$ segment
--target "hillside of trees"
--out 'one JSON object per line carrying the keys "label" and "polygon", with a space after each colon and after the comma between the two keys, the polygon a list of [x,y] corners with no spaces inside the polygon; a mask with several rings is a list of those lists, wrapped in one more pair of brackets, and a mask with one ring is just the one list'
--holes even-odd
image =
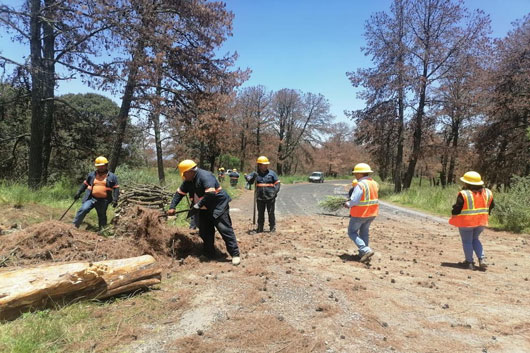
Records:
{"label": "hillside of trees", "polygon": [[[275,91],[261,85],[243,87],[253,68],[236,68],[237,54],[218,55],[219,48],[232,33],[233,15],[221,1],[185,1],[27,0],[16,6],[0,4],[0,35],[27,46],[26,60],[0,55],[0,179],[23,181],[35,189],[62,176],[77,177],[80,170],[86,171],[95,155],[109,156],[111,171],[121,164],[132,166],[157,166],[160,183],[164,183],[166,167],[174,167],[180,159],[194,159],[205,169],[214,170],[220,166],[248,171],[254,169],[256,155],[268,155],[279,174],[306,173],[317,169],[330,174],[348,174],[355,163],[365,161],[372,164],[382,179],[392,181],[396,192],[409,188],[413,177],[422,175],[443,186],[454,183],[463,172],[472,169],[479,171],[491,185],[510,185],[511,177],[530,175],[530,15],[519,19],[505,38],[491,38],[489,16],[479,11],[469,12],[461,1],[419,0],[394,0],[387,11],[373,14],[365,25],[365,54],[371,58],[372,66],[363,68],[352,67],[347,76],[366,104],[364,109],[348,112],[353,124],[335,123],[327,98],[316,92],[305,92],[295,87]],[[56,95],[58,84],[71,79],[80,80],[89,87],[120,99],[119,105],[99,93]]]}

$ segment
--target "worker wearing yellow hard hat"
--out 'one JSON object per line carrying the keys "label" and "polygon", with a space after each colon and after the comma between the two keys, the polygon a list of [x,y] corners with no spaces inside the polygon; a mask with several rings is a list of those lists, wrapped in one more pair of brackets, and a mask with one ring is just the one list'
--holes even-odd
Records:
{"label": "worker wearing yellow hard hat", "polygon": [[255,232],[259,233],[263,232],[265,219],[265,209],[267,209],[270,232],[276,232],[275,209],[275,204],[276,198],[280,190],[280,181],[276,173],[268,168],[270,164],[269,159],[265,156],[259,156],[256,161],[257,165],[257,171],[244,176],[249,184],[256,183],[256,204],[258,212],[257,228]]}
{"label": "worker wearing yellow hard hat", "polygon": [[176,192],[169,207],[167,214],[172,216],[176,213],[175,208],[187,193],[193,200],[193,212],[198,213],[198,218],[199,234],[203,241],[205,255],[211,258],[216,258],[214,242],[215,238],[215,229],[217,229],[225,243],[227,251],[232,257],[232,265],[239,265],[240,261],[240,253],[235,233],[233,229],[229,212],[229,203],[231,200],[230,196],[224,191],[215,177],[212,173],[206,170],[199,168],[195,162],[191,160],[185,160],[179,163],[178,168],[183,178],[183,182],[179,187]]}
{"label": "worker wearing yellow hard hat", "polygon": [[218,174],[217,172],[218,180],[221,184],[224,180],[225,176],[225,169],[224,167],[220,167],[219,169],[218,167]]}
{"label": "worker wearing yellow hard hat", "polygon": [[240,174],[236,171],[238,170],[234,168],[228,175],[230,179],[230,186],[235,187],[237,186],[239,180]]}
{"label": "worker wearing yellow hard hat", "polygon": [[350,209],[350,220],[348,228],[348,235],[353,242],[358,246],[360,261],[364,263],[368,263],[375,252],[369,247],[369,229],[370,225],[377,215],[379,206],[378,203],[378,195],[379,185],[370,176],[373,172],[370,166],[365,163],[357,163],[353,170],[357,183],[353,188],[349,199],[344,206]]}
{"label": "worker wearing yellow hard hat", "polygon": [[108,160],[105,156],[100,156],[95,159],[94,164],[96,170],[89,173],[77,192],[74,197],[77,201],[84,192],[83,203],[78,211],[77,211],[73,221],[74,226],[79,228],[85,217],[89,213],[91,209],[96,208],[98,216],[98,224],[100,230],[107,225],[107,219],[106,212],[109,204],[116,208],[119,196],[119,188],[118,179],[116,175],[108,170]]}
{"label": "worker wearing yellow hard hat", "polygon": [[485,270],[487,265],[482,245],[479,238],[481,233],[488,224],[489,215],[494,206],[493,195],[490,189],[484,187],[484,183],[479,173],[472,171],[467,171],[460,179],[464,184],[462,190],[458,193],[456,202],[453,206],[452,213],[449,223],[457,227],[461,236],[465,259],[461,264],[464,268],[474,269],[473,252],[475,253],[478,259],[479,268]]}

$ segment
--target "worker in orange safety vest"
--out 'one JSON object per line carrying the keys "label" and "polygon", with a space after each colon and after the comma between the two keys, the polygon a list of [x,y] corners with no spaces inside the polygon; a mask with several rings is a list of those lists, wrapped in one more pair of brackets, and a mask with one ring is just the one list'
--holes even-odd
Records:
{"label": "worker in orange safety vest", "polygon": [[378,195],[379,185],[369,176],[373,172],[368,164],[364,163],[360,163],[354,166],[353,173],[358,182],[354,188],[349,200],[343,205],[350,210],[350,220],[348,228],[348,235],[352,241],[354,241],[359,250],[360,261],[363,263],[368,263],[375,252],[369,247],[369,229],[370,225],[377,215],[379,207],[378,200]]}
{"label": "worker in orange safety vest", "polygon": [[465,185],[458,194],[456,202],[452,208],[452,216],[449,221],[450,224],[458,227],[461,236],[465,259],[461,264],[465,268],[474,269],[473,253],[474,251],[478,259],[480,269],[485,270],[487,265],[482,245],[479,238],[481,233],[488,224],[489,215],[494,206],[493,196],[492,191],[484,187],[484,183],[479,173],[472,171],[468,171],[460,179]]}

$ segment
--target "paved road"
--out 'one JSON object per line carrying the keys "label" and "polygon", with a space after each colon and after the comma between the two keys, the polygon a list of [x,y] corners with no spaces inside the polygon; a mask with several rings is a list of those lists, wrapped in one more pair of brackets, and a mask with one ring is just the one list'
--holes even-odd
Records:
{"label": "paved road", "polygon": [[[297,215],[307,215],[305,216],[330,214],[318,207],[318,202],[330,195],[347,197],[347,192],[351,184],[351,180],[332,180],[321,184],[309,183],[305,183],[289,185],[282,185],[281,190],[276,203],[276,215],[280,219]],[[394,205],[380,201],[380,215],[392,219],[398,219],[402,217],[408,217],[427,220],[442,223],[447,223],[447,218],[438,217]],[[348,216],[348,209],[341,209],[333,215],[340,216]]]}

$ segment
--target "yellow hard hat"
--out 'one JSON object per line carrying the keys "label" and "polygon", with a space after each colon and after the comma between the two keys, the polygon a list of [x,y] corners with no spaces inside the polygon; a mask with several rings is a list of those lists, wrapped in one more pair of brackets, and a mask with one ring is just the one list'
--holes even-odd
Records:
{"label": "yellow hard hat", "polygon": [[95,159],[95,165],[96,167],[105,165],[109,163],[106,157],[102,156],[100,156]]}
{"label": "yellow hard hat", "polygon": [[358,184],[358,180],[357,179],[353,179],[352,182],[352,186],[354,187]]}
{"label": "yellow hard hat", "polygon": [[261,156],[257,158],[257,163],[260,164],[270,164],[269,159],[265,156]]}
{"label": "yellow hard hat", "polygon": [[221,168],[220,166],[219,171],[224,171],[225,170],[222,166]]}
{"label": "yellow hard hat", "polygon": [[476,185],[483,185],[484,183],[481,178],[480,174],[474,171],[468,171],[470,172],[466,172],[463,177],[460,178],[461,181],[467,184]]}
{"label": "yellow hard hat", "polygon": [[192,160],[185,160],[181,162],[180,162],[178,166],[178,168],[180,172],[181,177],[183,176],[184,172],[188,171],[197,166],[197,164]]}
{"label": "yellow hard hat", "polygon": [[237,168],[236,170],[234,167],[233,172],[237,172]]}
{"label": "yellow hard hat", "polygon": [[359,173],[371,173],[373,172],[368,164],[364,163],[360,163],[356,164],[353,170],[353,172],[354,174]]}

